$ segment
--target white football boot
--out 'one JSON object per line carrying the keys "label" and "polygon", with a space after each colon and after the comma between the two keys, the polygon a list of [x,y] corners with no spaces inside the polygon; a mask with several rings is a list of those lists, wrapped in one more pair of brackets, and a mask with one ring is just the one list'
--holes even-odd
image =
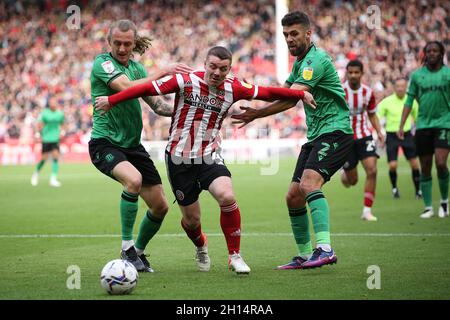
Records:
{"label": "white football boot", "polygon": [[34,172],[31,178],[31,185],[33,186],[37,186],[39,182],[39,174],[38,172]]}
{"label": "white football boot", "polygon": [[245,262],[242,257],[237,253],[233,253],[235,254],[229,255],[228,263],[230,269],[238,274],[249,274],[251,270],[250,268]]}
{"label": "white football boot", "polygon": [[196,247],[196,257],[195,257],[198,267],[200,271],[206,272],[210,270],[211,263],[210,258],[208,254],[208,248],[206,244],[204,246],[200,247]]}
{"label": "white football boot", "polygon": [[422,218],[423,218],[427,219],[432,217],[433,216],[434,216],[433,208],[431,207],[427,207],[429,208],[425,208],[425,209],[421,215],[419,216]]}
{"label": "white football boot", "polygon": [[448,200],[443,201],[441,200],[440,206],[439,208],[438,215],[440,218],[444,218],[449,217],[448,206]]}

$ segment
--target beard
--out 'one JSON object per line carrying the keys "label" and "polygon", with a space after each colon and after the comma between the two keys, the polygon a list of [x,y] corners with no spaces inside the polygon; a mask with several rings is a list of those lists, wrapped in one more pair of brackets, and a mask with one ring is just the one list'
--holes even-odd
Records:
{"label": "beard", "polygon": [[303,54],[305,51],[307,47],[305,43],[300,43],[296,48],[292,50],[290,48],[290,52],[292,56],[297,56],[297,57]]}

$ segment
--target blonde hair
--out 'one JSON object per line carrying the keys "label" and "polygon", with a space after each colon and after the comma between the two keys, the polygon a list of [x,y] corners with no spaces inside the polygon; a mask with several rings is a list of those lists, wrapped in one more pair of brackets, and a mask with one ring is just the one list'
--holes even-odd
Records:
{"label": "blonde hair", "polygon": [[135,46],[132,52],[136,52],[141,55],[145,53],[145,52],[151,45],[152,39],[148,37],[144,36],[138,36],[137,31],[136,25],[132,21],[128,20],[119,20],[112,23],[108,32],[107,37],[108,42],[111,42],[112,34],[113,30],[117,28],[122,32],[126,32],[132,30],[134,34]]}

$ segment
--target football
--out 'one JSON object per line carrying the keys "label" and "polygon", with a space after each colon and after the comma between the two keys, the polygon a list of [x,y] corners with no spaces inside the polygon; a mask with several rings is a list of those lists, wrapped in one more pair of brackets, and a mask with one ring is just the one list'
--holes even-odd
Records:
{"label": "football", "polygon": [[133,291],[137,284],[138,278],[138,273],[135,267],[129,262],[125,260],[117,259],[109,262],[104,266],[101,272],[100,282],[102,286],[109,294],[114,295],[122,295],[129,294]]}

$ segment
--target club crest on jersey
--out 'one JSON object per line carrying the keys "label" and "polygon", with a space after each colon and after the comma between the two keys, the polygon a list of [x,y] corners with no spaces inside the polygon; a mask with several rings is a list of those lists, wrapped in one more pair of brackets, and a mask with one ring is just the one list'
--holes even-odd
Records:
{"label": "club crest on jersey", "polygon": [[112,62],[113,61],[108,60],[108,61],[103,62],[101,65],[103,69],[106,73],[110,74],[114,72],[115,68]]}
{"label": "club crest on jersey", "polygon": [[252,87],[252,85],[247,83],[243,81],[240,81],[241,84],[245,87],[249,89],[253,88]]}
{"label": "club crest on jersey", "polygon": [[311,67],[304,67],[302,71],[302,75],[303,79],[307,80],[311,80],[313,76],[313,68]]}

